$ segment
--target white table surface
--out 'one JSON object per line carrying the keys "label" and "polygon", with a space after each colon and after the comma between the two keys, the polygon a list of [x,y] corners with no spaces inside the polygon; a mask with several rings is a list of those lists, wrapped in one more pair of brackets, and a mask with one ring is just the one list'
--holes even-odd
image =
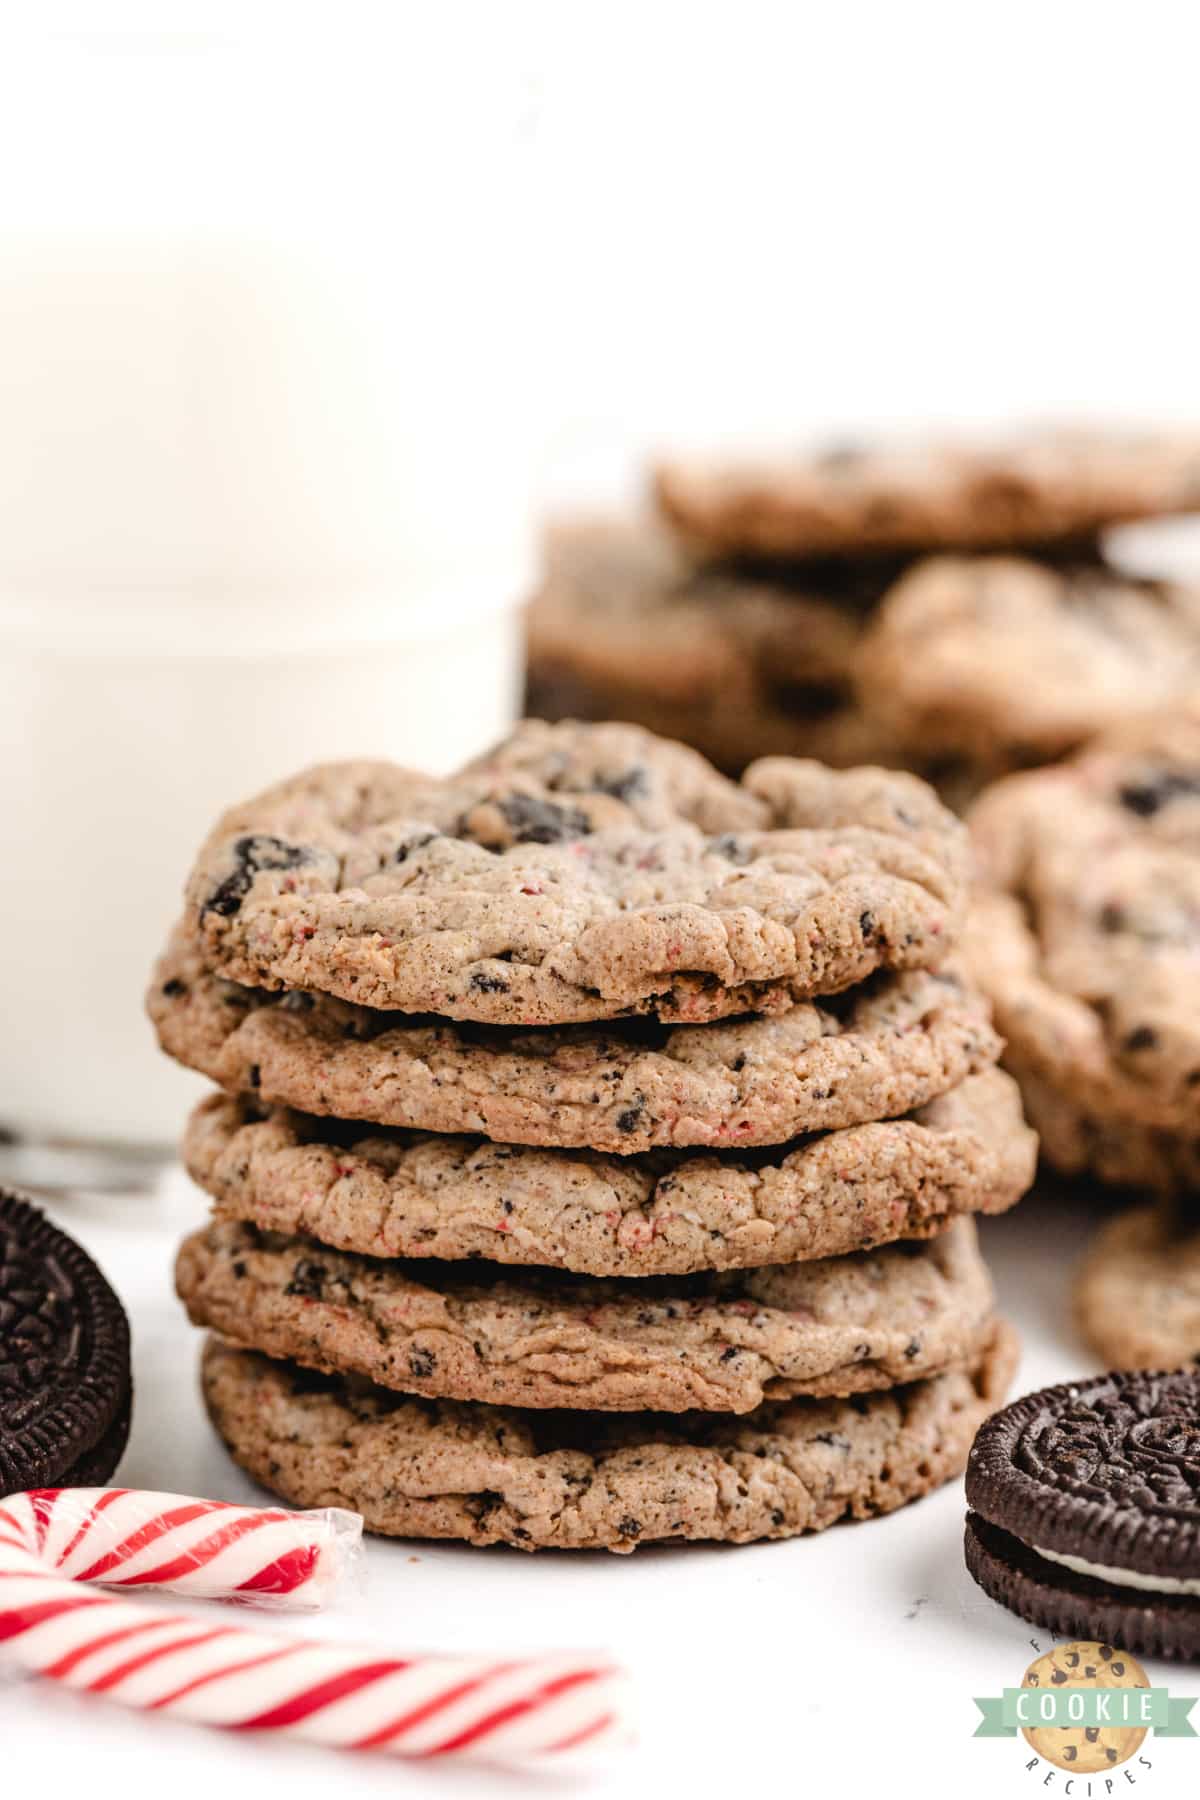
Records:
{"label": "white table surface", "polygon": [[[369,1541],[367,1593],[338,1612],[272,1625],[369,1641],[382,1650],[601,1647],[615,1651],[630,1665],[641,1701],[640,1742],[579,1783],[586,1794],[643,1797],[700,1792],[1011,1796],[1042,1791],[1047,1764],[1030,1773],[1024,1742],[974,1740],[974,1696],[1015,1685],[1045,1637],[993,1604],[970,1581],[963,1568],[961,1482],[887,1518],[792,1542],[739,1548],[643,1548],[627,1558],[598,1553],[557,1555]],[[286,1782],[289,1800],[328,1794],[466,1796],[567,1791],[563,1780],[421,1765],[232,1736],[127,1713],[111,1704],[0,1677],[1,1793],[146,1796],[238,1796]],[[59,1198],[50,1210],[95,1253],[126,1302],[134,1329],[136,1404],[133,1437],[119,1476],[124,1484],[248,1501],[258,1492],[228,1461],[204,1419],[196,1384],[197,1339],[171,1294],[172,1244],[204,1212],[201,1198],[176,1174],[159,1197]],[[1069,1322],[1069,1273],[1090,1228],[1087,1214],[1034,1198],[983,1231],[1003,1306],[1025,1338],[1017,1393],[1094,1368]],[[1139,1796],[1197,1792],[1200,1745],[1148,1739],[1151,1771],[1134,1766]],[[1149,1664],[1152,1681],[1200,1692],[1200,1672]],[[1049,1791],[1065,1792],[1065,1775],[1056,1774]]]}

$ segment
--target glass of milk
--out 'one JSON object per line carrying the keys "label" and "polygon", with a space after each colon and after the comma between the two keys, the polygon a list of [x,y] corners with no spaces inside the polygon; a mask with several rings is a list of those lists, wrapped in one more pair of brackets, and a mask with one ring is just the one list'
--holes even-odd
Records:
{"label": "glass of milk", "polygon": [[218,811],[270,781],[325,757],[374,756],[445,770],[501,735],[517,708],[520,603],[531,573],[530,476],[538,441],[525,350],[535,329],[522,202],[522,73],[493,60],[489,83],[465,93],[460,49],[427,21],[419,43],[385,59],[374,45],[335,68],[323,54],[198,39],[54,40],[8,65],[0,151],[32,177],[0,202],[0,790],[6,858],[0,889],[0,966],[7,1017],[0,1058],[0,1129],[21,1144],[166,1147],[200,1086],[158,1053],[141,1007],[151,965],[177,913],[189,862]]}

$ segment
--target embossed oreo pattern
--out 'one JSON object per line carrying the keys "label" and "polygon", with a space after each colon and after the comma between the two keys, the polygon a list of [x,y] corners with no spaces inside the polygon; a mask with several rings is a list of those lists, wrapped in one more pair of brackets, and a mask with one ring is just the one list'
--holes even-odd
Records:
{"label": "embossed oreo pattern", "polygon": [[1118,1373],[1051,1388],[1012,1403],[981,1431],[968,1467],[967,1500],[985,1519],[1026,1544],[1151,1576],[1200,1578],[1200,1373],[1191,1370],[1168,1373]]}
{"label": "embossed oreo pattern", "polygon": [[[96,1451],[102,1462],[114,1446],[119,1456],[119,1418],[129,1393],[129,1330],[119,1301],[87,1254],[19,1194],[0,1192],[0,1493],[48,1484]],[[103,1452],[97,1446],[115,1428],[113,1443]]]}

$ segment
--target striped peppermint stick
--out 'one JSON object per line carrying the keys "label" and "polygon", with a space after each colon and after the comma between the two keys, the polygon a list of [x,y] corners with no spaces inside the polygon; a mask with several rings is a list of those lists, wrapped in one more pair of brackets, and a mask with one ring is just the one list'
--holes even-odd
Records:
{"label": "striped peppermint stick", "polygon": [[323,1745],[422,1757],[468,1757],[499,1762],[551,1757],[624,1739],[628,1734],[624,1677],[605,1659],[584,1654],[514,1658],[381,1655],[369,1649],[309,1641],[216,1623],[77,1586],[78,1582],[169,1587],[193,1595],[269,1598],[280,1606],[308,1605],[330,1586],[330,1532],[346,1530],[323,1514],[295,1514],[116,1489],[35,1491],[0,1502],[0,1654],[22,1669],[139,1709],[229,1729],[273,1731]]}
{"label": "striped peppermint stick", "polygon": [[71,1579],[108,1585],[158,1587],[199,1598],[244,1600],[259,1605],[318,1608],[328,1603],[359,1564],[363,1523],[357,1514],[335,1508],[293,1513],[280,1508],[252,1508],[164,1493],[110,1488],[36,1490],[3,1503],[23,1539],[48,1567]]}

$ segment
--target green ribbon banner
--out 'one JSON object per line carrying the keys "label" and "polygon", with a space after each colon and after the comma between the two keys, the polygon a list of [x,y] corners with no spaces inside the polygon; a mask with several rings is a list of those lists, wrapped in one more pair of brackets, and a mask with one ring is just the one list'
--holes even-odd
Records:
{"label": "green ribbon banner", "polygon": [[974,1698],[982,1716],[973,1736],[980,1737],[1014,1737],[1021,1728],[1117,1727],[1153,1729],[1158,1736],[1194,1738],[1198,1735],[1188,1716],[1197,1699],[1172,1697],[1166,1688],[1111,1689],[1064,1685],[1052,1688],[1005,1688],[1000,1696]]}

